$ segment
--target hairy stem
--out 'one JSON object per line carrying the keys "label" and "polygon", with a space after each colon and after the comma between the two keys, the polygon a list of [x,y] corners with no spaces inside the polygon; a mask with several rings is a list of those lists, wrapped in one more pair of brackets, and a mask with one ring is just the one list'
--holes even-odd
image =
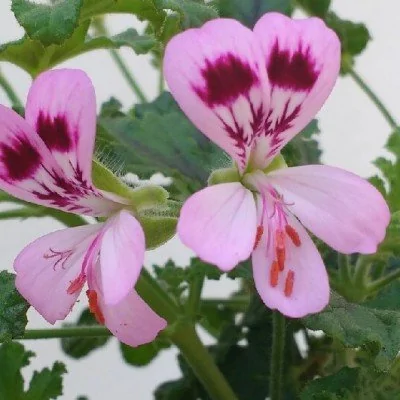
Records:
{"label": "hairy stem", "polygon": [[225,378],[219,370],[210,354],[201,341],[197,333],[193,324],[187,323],[182,323],[172,337],[172,340],[179,349],[197,377],[202,383],[208,393],[213,400],[238,400]]}
{"label": "hairy stem", "polygon": [[273,325],[272,348],[271,361],[270,384],[270,400],[281,400],[283,396],[282,397],[283,387],[283,374],[284,356],[285,334],[285,318],[280,312],[275,310],[273,313]]}
{"label": "hairy stem", "polygon": [[48,329],[30,329],[25,331],[24,335],[21,340],[43,339],[56,338],[79,337],[97,337],[112,336],[111,332],[106,328],[102,326],[78,326],[76,327],[71,327]]}
{"label": "hairy stem", "polygon": [[350,68],[348,72],[351,77],[375,105],[382,114],[392,129],[397,129],[398,125],[396,121],[387,108],[369,86],[354,69]]}
{"label": "hairy stem", "polygon": [[18,96],[15,91],[11,85],[0,70],[0,87],[2,87],[4,91],[11,103],[13,107],[21,108],[23,107],[21,102]]}

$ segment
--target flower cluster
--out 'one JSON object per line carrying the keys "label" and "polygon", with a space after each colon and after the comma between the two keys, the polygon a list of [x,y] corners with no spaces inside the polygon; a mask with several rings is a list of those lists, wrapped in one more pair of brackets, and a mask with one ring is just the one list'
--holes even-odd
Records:
{"label": "flower cluster", "polygon": [[[329,280],[321,257],[306,229],[341,253],[373,253],[383,239],[390,216],[385,200],[374,187],[354,174],[330,166],[314,165],[287,168],[280,155],[281,149],[312,120],[330,93],[338,77],[340,65],[340,43],[336,35],[320,19],[293,20],[277,13],[268,13],[261,18],[252,31],[232,19],[216,19],[197,29],[190,29],[174,37],[166,47],[164,64],[165,76],[172,94],[184,112],[197,128],[232,157],[234,167],[225,174],[221,171],[222,183],[213,184],[191,196],[183,205],[178,225],[178,233],[182,241],[202,259],[228,271],[251,256],[256,289],[267,306],[291,317],[299,317],[320,311],[329,302]],[[16,287],[50,324],[67,316],[86,282],[89,306],[99,322],[106,325],[121,341],[133,346],[151,341],[167,324],[140,297],[134,289],[143,264],[145,245],[144,232],[132,210],[132,200],[97,188],[92,183],[91,173],[96,127],[96,104],[93,86],[86,74],[79,70],[62,69],[44,72],[34,82],[29,92],[24,119],[12,110],[0,105],[0,188],[20,199],[69,212],[100,218],[97,224],[65,229],[40,238],[25,248],[15,260]]]}

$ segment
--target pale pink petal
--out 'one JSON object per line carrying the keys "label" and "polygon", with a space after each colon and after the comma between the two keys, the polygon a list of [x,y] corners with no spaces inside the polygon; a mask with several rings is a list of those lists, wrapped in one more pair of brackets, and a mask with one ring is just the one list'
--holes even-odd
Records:
{"label": "pale pink petal", "polygon": [[145,249],[145,238],[143,230],[139,222],[128,211],[122,211],[109,220],[105,226],[102,238],[100,254],[100,271],[101,279],[100,283],[105,303],[110,304],[115,304],[121,301],[133,288],[138,278],[143,265]]}
{"label": "pale pink petal", "polygon": [[[107,215],[122,207],[113,199],[109,199],[102,193],[91,185],[90,181],[85,180],[78,170],[75,175],[71,177],[71,165],[55,158],[55,153],[50,151],[41,138],[30,126],[25,120],[12,110],[0,105],[0,188],[19,199],[71,212],[98,216]],[[91,160],[92,153],[87,155],[87,159]]]}
{"label": "pale pink petal", "polygon": [[62,167],[65,174],[73,181],[78,176],[87,183],[91,184],[91,167],[96,129],[96,106],[95,93],[92,83],[84,71],[72,69],[59,69],[44,72],[35,79],[29,91],[26,107],[25,116],[26,120],[39,135]]}
{"label": "pale pink petal", "polygon": [[261,50],[253,33],[237,21],[226,19],[217,19],[207,23],[199,29],[191,29],[177,35],[167,44],[164,61],[164,70],[166,79],[172,94],[184,112],[197,128],[228,153],[238,164],[242,171],[247,163],[253,138],[263,127],[269,100],[269,90]]}
{"label": "pale pink petal", "polygon": [[[277,286],[271,286],[271,267],[275,257],[273,245],[267,251],[266,240],[262,240],[253,253],[252,260],[254,281],[258,292],[263,301],[269,308],[278,310],[288,317],[298,318],[321,311],[329,302],[329,279],[323,261],[317,249],[306,231],[294,217],[288,216],[288,222],[298,233],[301,244],[298,248],[287,236],[285,237],[286,257],[285,268],[278,276]],[[288,287],[291,274],[293,278],[292,291]]]}
{"label": "pale pink petal", "polygon": [[386,230],[390,219],[390,214],[387,204],[378,190],[365,180],[349,172],[333,167],[318,165],[311,165],[278,170],[268,174],[268,180],[280,193],[291,212],[297,216],[304,226],[337,251],[344,253],[352,253],[357,252],[369,254],[375,252],[379,243],[384,239]]}
{"label": "pale pink petal", "polygon": [[53,324],[58,320],[63,320],[71,310],[85,282],[85,277],[81,274],[81,270],[86,251],[91,242],[96,236],[102,225],[98,224],[60,230],[42,237],[30,244],[19,254],[14,262],[14,268],[16,272],[16,287],[21,294],[48,322]]}
{"label": "pale pink petal", "polygon": [[205,188],[191,196],[182,207],[177,229],[179,236],[183,243],[194,251],[198,257],[205,261],[217,265],[222,271],[228,271],[235,267],[239,262],[247,259],[250,255],[254,245],[257,227],[257,221],[255,201],[252,193],[239,183],[225,183]]}
{"label": "pale pink petal", "polygon": [[311,121],[322,106],[332,90],[339,73],[341,53],[339,40],[335,33],[325,25],[323,21],[317,18],[311,18],[300,20],[294,20],[278,13],[267,13],[256,24],[254,32],[263,50],[264,56],[263,63],[266,67],[271,87],[271,102],[264,131],[257,140],[253,163],[261,168],[265,167],[287,142],[298,133]]}
{"label": "pale pink petal", "polygon": [[89,285],[88,297],[91,298],[91,307],[100,323],[104,323],[111,332],[122,342],[131,346],[138,346],[153,341],[161,330],[163,330],[167,325],[166,321],[155,313],[142,299],[133,288],[116,304],[111,305],[106,303],[101,288],[102,273],[99,263],[88,276],[88,287]]}

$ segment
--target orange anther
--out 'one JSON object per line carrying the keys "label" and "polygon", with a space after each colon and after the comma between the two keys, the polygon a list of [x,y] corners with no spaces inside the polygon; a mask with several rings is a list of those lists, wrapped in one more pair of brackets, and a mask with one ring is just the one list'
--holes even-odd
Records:
{"label": "orange anther", "polygon": [[81,273],[77,278],[72,281],[67,289],[67,293],[71,295],[81,290],[86,281],[86,277],[85,275]]}
{"label": "orange anther", "polygon": [[99,306],[98,301],[97,292],[94,290],[87,290],[86,292],[88,299],[90,312],[94,315],[96,319],[99,324],[104,325],[105,321],[104,316]]}
{"label": "orange anther", "polygon": [[276,233],[276,247],[279,248],[283,248],[284,250],[285,244],[285,236],[283,231],[281,230],[277,230]]}
{"label": "orange anther", "polygon": [[272,287],[276,287],[278,283],[279,273],[279,267],[277,261],[274,261],[272,264],[270,271],[270,284]]}
{"label": "orange anther", "polygon": [[291,226],[290,225],[286,225],[285,229],[287,234],[290,238],[295,246],[300,247],[301,243],[301,241],[299,235],[295,229]]}
{"label": "orange anther", "polygon": [[276,250],[277,259],[277,263],[279,268],[279,271],[283,271],[284,270],[285,262],[286,255],[285,248],[281,248],[277,247]]}
{"label": "orange anther", "polygon": [[287,275],[286,277],[285,284],[284,293],[286,297],[290,297],[292,295],[294,283],[294,271],[290,270],[289,270]]}
{"label": "orange anther", "polygon": [[256,249],[261,239],[264,232],[264,229],[262,225],[261,225],[257,227],[257,229],[255,241],[253,249],[254,250]]}

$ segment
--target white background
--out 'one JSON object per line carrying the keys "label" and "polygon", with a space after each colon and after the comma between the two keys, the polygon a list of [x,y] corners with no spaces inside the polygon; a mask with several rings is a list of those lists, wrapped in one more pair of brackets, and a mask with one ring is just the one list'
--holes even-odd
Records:
{"label": "white background", "polygon": [[[144,368],[134,368],[122,363],[116,340],[111,340],[107,346],[78,362],[67,358],[61,351],[57,340],[24,342],[27,347],[39,355],[25,371],[26,376],[30,376],[33,370],[49,366],[56,360],[61,360],[66,364],[69,371],[64,380],[64,400],[73,400],[80,394],[88,395],[91,400],[124,399],[153,400],[152,391],[160,382],[179,377],[179,372],[175,359],[176,351],[166,351],[149,366]],[[349,77],[339,80],[333,93],[318,116],[322,130],[321,139],[325,163],[342,167],[366,177],[376,172],[370,161],[386,152],[382,148],[391,130],[381,115]],[[342,17],[366,23],[373,38],[367,50],[357,61],[357,70],[370,84],[387,105],[390,111],[400,120],[400,103],[399,99],[400,85],[400,49],[398,31],[400,4],[397,0],[333,0],[333,9]],[[135,102],[135,98],[120,75],[106,51],[97,51],[77,58],[64,64],[64,66],[80,68],[86,71],[92,79],[97,93],[98,105],[107,100],[111,95],[116,96],[126,107]],[[21,222],[0,221],[0,243],[1,269],[7,268],[11,271],[13,259],[24,246],[38,237],[62,227],[53,221],[41,219]],[[125,48],[122,52],[131,69],[151,99],[156,95],[157,75],[152,69],[146,57],[134,55],[132,51]],[[0,44],[20,38],[22,33],[10,10],[10,0],[0,0]],[[185,263],[191,254],[175,239],[162,248],[148,253],[145,265],[164,262],[170,256],[178,262]],[[30,83],[30,77],[19,68],[0,62],[1,69],[12,82],[20,97],[25,100]],[[139,29],[143,26],[129,16],[115,16],[109,19],[111,32],[117,33],[133,26]],[[207,286],[206,294],[216,296],[223,296],[234,288],[234,284],[227,279]],[[29,328],[43,328],[49,325],[32,309],[29,313]],[[81,302],[75,309],[69,319],[74,320],[83,306]],[[4,93],[0,90],[0,104],[10,105]]]}

